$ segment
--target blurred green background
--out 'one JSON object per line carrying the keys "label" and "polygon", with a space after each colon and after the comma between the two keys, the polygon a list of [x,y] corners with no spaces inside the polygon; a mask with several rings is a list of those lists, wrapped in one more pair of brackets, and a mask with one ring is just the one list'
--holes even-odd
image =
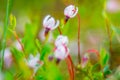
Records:
{"label": "blurred green background", "polygon": [[[81,19],[80,26],[81,24],[81,43],[83,43],[83,45],[89,48],[89,44],[90,46],[92,44],[91,48],[96,48],[100,47],[102,42],[104,42],[104,41],[107,37],[105,25],[105,22],[102,14],[103,12],[103,11],[105,0],[95,0],[97,1],[91,0],[33,0],[13,0],[12,14],[16,17],[17,21],[17,27],[16,29],[17,33],[20,33],[20,36],[24,36],[21,34],[24,34],[24,28],[26,23],[32,23],[36,22],[39,29],[38,28],[38,33],[43,28],[42,23],[43,18],[48,14],[50,14],[55,17],[55,18],[60,20],[64,18],[64,14],[63,14],[65,6],[69,5],[70,4],[76,4],[79,8],[79,12]],[[66,33],[69,37],[69,39],[76,40],[77,38],[77,17],[72,19],[69,22],[68,32]],[[0,40],[2,37],[3,25],[5,16],[6,0],[0,0]],[[117,27],[119,27],[120,25],[119,23],[120,19],[120,12],[115,13],[107,12],[109,18],[111,23],[112,24]],[[119,0],[117,0],[115,1],[119,2]],[[108,0],[106,1],[110,1],[112,0]]]}
{"label": "blurred green background", "polygon": [[[62,22],[64,19],[65,18],[64,13],[64,9],[67,5],[74,4],[78,6],[79,8],[80,20],[81,32],[80,30],[81,36],[81,51],[82,55],[86,50],[93,48],[99,50],[99,49],[104,46],[108,51],[108,36],[106,30],[106,24],[103,15],[104,6],[108,7],[107,6],[107,5],[111,0],[69,0],[13,0],[13,5],[11,13],[16,17],[16,22],[17,20],[16,27],[16,31],[20,38],[23,38],[25,33],[25,26],[27,23],[34,24],[36,25],[32,27],[35,27],[36,33],[36,38],[40,37],[39,36],[39,34],[43,28],[42,22],[44,17],[49,14],[51,15]],[[63,34],[68,36],[69,40],[69,44],[70,50],[72,55],[76,54],[77,56],[77,44],[76,42],[77,38],[77,34],[78,22],[77,17],[70,19],[68,23],[64,26],[63,33]],[[119,31],[117,37],[115,32],[113,33],[112,42],[113,50],[115,54],[113,56],[113,60],[117,62],[113,65],[119,65],[120,57],[120,49],[119,51],[120,45],[120,33]],[[118,12],[110,11],[106,9],[106,12],[109,20],[112,25],[119,30],[120,28],[120,10],[116,11]],[[6,10],[6,0],[0,0],[0,45],[2,41],[3,29],[5,16]],[[7,40],[7,47],[9,47],[15,40],[11,33],[8,33]],[[120,6],[120,0],[113,0],[116,1]],[[75,63],[78,62],[76,61],[78,60],[73,57]],[[55,31],[52,32],[55,33],[53,34],[59,34]],[[60,25],[62,28],[62,23]],[[54,37],[55,40],[56,36],[56,35]],[[0,48],[1,50],[1,46]],[[117,59],[116,57],[117,55]]]}

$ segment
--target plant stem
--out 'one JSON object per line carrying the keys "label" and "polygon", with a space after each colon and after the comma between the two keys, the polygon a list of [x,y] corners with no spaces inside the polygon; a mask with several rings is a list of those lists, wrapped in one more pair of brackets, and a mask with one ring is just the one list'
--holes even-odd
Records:
{"label": "plant stem", "polygon": [[66,61],[68,68],[69,73],[70,75],[70,80],[74,80],[74,66],[71,58],[69,54],[67,58],[66,57]]}
{"label": "plant stem", "polygon": [[78,20],[78,61],[79,65],[81,61],[80,54],[80,16],[81,15],[77,14]]}
{"label": "plant stem", "polygon": [[68,55],[71,65],[72,79],[74,80],[74,73],[75,75],[74,69],[74,65],[72,61],[72,59],[70,55]]}
{"label": "plant stem", "polygon": [[61,36],[62,34],[62,32],[59,26],[58,25],[58,30],[60,34]]}
{"label": "plant stem", "polygon": [[50,33],[49,33],[46,35],[45,36],[44,44],[46,44],[46,42],[48,42],[49,37]]}
{"label": "plant stem", "polygon": [[8,22],[11,9],[12,3],[13,0],[7,0],[6,13],[4,25],[4,30],[3,35],[2,48],[1,54],[2,56],[1,61],[0,68],[1,72],[4,64],[4,55],[6,44],[6,39],[8,27]]}
{"label": "plant stem", "polygon": [[109,40],[109,50],[112,55],[112,42],[111,35],[109,22],[107,18],[105,19],[106,23],[106,27]]}
{"label": "plant stem", "polygon": [[24,48],[16,32],[14,30],[13,33],[16,39],[21,46],[23,52],[24,52]]}

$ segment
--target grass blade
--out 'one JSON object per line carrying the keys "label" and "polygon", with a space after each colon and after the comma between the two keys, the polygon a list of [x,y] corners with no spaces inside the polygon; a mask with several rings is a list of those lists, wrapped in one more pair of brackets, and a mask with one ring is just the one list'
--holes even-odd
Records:
{"label": "grass blade", "polygon": [[6,45],[6,39],[8,27],[8,22],[10,13],[12,6],[12,4],[13,0],[7,0],[6,12],[4,26],[4,30],[3,35],[2,46],[1,57],[2,55],[1,61],[0,68],[1,72],[3,67],[4,61],[4,52]]}

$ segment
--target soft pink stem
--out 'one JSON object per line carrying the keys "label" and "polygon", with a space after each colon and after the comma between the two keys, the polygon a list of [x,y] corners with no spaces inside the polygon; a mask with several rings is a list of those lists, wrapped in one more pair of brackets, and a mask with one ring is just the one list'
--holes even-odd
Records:
{"label": "soft pink stem", "polygon": [[81,15],[77,14],[78,20],[78,61],[79,65],[81,61],[80,54],[80,16]]}
{"label": "soft pink stem", "polygon": [[66,57],[66,62],[67,64],[70,77],[70,80],[74,80],[74,66],[71,58],[69,54],[67,58]]}

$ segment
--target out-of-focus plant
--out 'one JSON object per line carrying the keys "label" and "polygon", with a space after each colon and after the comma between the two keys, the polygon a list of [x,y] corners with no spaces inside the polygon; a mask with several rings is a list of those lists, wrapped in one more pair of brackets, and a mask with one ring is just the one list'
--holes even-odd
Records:
{"label": "out-of-focus plant", "polygon": [[[107,65],[108,67],[109,58],[109,54],[107,53],[106,53],[105,49],[101,49],[100,53],[96,50],[94,49],[90,49],[92,50],[88,50],[84,55],[84,57],[83,55],[81,62],[82,60],[81,65],[78,65],[77,68],[77,76],[78,74],[81,75],[82,79],[85,80],[83,79],[88,80],[100,80],[98,79],[103,80],[104,80],[106,75],[112,74],[111,73],[111,72],[109,68],[110,67],[106,68]],[[93,57],[92,59],[92,56],[97,56],[94,58],[98,58],[97,59],[96,61]],[[96,62],[93,62],[94,61]]]}
{"label": "out-of-focus plant", "polygon": [[[107,8],[111,8],[111,6],[113,6],[115,7],[113,8],[117,8],[117,6],[118,6],[116,2],[118,1],[113,1],[112,3],[112,0],[109,0],[111,1],[107,3],[107,1],[105,1],[103,9],[103,17],[105,21],[105,24],[108,37],[109,42],[106,42],[109,44],[109,48],[110,60],[110,66],[111,70],[113,67],[114,66],[112,65],[117,66],[120,64],[118,63],[115,64],[117,65],[114,65],[114,61],[115,59],[116,61],[119,57],[119,52],[118,52],[114,49],[116,48],[114,44],[114,43],[118,41],[118,45],[119,43],[119,39],[118,34],[119,36],[119,30],[120,30],[117,26],[113,25],[112,21],[109,16],[107,12]],[[115,9],[118,11],[120,10]],[[116,7],[114,5],[116,4]]]}
{"label": "out-of-focus plant", "polygon": [[6,39],[8,28],[8,24],[9,16],[11,11],[13,0],[7,0],[6,13],[4,25],[4,30],[2,43],[2,47],[1,56],[0,66],[0,70],[1,72],[4,64],[4,60],[3,62],[4,58],[4,52],[6,45]]}

